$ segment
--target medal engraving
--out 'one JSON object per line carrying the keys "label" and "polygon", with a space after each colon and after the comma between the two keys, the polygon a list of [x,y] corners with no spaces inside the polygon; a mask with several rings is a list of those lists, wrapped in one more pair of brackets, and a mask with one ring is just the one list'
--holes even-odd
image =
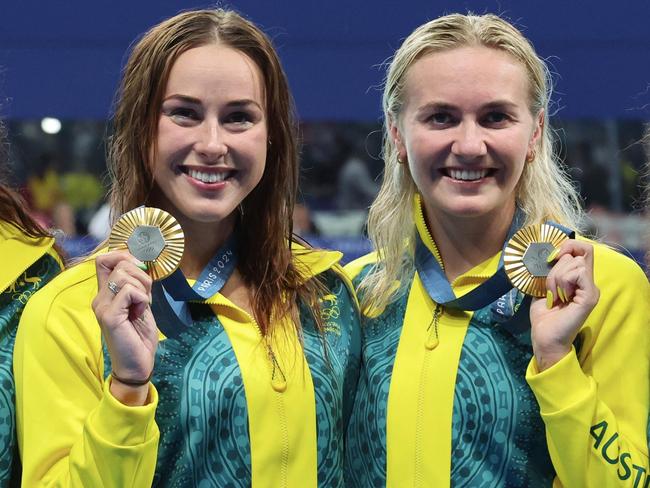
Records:
{"label": "medal engraving", "polygon": [[555,248],[553,245],[547,242],[535,242],[530,244],[523,257],[523,264],[533,277],[547,277],[552,266],[547,262],[547,258]]}
{"label": "medal engraving", "polygon": [[138,207],[122,215],[114,225],[109,238],[109,251],[118,250],[127,250],[136,258],[146,263],[148,268],[147,272],[155,280],[160,280],[172,274],[179,266],[184,250],[184,235],[182,229],[176,220],[168,213],[160,209],[148,207]]}
{"label": "medal engraving", "polygon": [[505,272],[513,286],[525,293],[537,297],[544,297],[546,293],[546,277],[553,266],[546,261],[548,256],[554,249],[559,247],[569,237],[558,228],[548,224],[539,224],[525,227],[516,232],[507,244],[503,256]]}
{"label": "medal engraving", "polygon": [[127,246],[131,254],[143,262],[156,260],[165,247],[165,242],[159,227],[141,225],[136,227],[127,241]]}

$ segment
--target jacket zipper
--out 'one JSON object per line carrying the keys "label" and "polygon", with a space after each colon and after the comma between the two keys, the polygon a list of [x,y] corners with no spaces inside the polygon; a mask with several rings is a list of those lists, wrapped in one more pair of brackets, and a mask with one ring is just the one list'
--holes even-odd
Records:
{"label": "jacket zipper", "polygon": [[444,265],[439,251],[432,236],[425,219],[422,205],[420,205],[418,210],[419,214],[419,217],[424,224],[424,229],[429,242],[433,244],[432,248],[435,259],[437,260],[443,270],[444,270]]}
{"label": "jacket zipper", "polygon": [[424,403],[430,370],[430,362],[431,352],[439,345],[439,337],[438,330],[440,318],[442,314],[443,308],[440,304],[436,304],[433,314],[432,320],[428,327],[424,345],[425,351],[421,372],[418,396],[417,413],[415,431],[415,455],[414,478],[414,487],[425,487],[425,481],[422,477],[422,467],[424,462],[422,448],[422,423],[424,420]]}
{"label": "jacket zipper", "polygon": [[290,452],[287,416],[282,393],[286,391],[287,385],[286,377],[268,340],[263,336],[260,327],[253,318],[253,322],[264,344],[271,367],[271,386],[274,392],[276,407],[281,434],[280,444],[280,471],[279,475],[278,486],[286,488],[288,485],[289,450]]}

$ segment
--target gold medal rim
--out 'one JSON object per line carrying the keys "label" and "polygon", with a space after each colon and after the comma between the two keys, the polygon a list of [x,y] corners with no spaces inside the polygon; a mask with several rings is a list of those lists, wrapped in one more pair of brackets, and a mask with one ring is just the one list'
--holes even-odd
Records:
{"label": "gold medal rim", "polygon": [[170,275],[179,267],[184,249],[184,234],[180,225],[174,217],[164,210],[153,207],[139,207],[121,215],[111,230],[108,242],[109,251],[120,250],[128,250],[127,241],[137,226],[144,225],[154,226],[159,228],[163,237],[165,244],[159,256],[154,261],[145,261],[148,274],[155,280],[160,280]]}
{"label": "gold medal rim", "polygon": [[558,248],[568,237],[563,231],[556,227],[548,224],[534,224],[523,228],[516,232],[508,242],[504,252],[504,269],[512,285],[524,293],[536,297],[546,297],[546,277],[536,277],[532,275],[523,262],[523,258],[530,244],[547,242],[554,246],[554,248]]}

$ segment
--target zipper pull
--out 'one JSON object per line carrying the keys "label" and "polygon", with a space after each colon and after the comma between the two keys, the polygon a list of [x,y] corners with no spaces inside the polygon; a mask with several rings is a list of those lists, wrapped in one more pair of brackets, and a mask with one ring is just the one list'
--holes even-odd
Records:
{"label": "zipper pull", "polygon": [[[274,390],[279,393],[283,393],[287,387],[287,383],[286,378],[269,344],[268,347],[268,352],[269,358],[272,364],[272,370],[271,385]],[[275,375],[277,371],[279,374]]]}
{"label": "zipper pull", "polygon": [[425,348],[428,350],[432,350],[436,348],[439,344],[439,340],[438,327],[439,320],[442,313],[442,307],[440,304],[436,304],[436,307],[433,314],[432,320],[427,329],[429,333],[425,342]]}
{"label": "zipper pull", "polygon": [[282,393],[286,391],[287,385],[286,381],[274,379],[271,380],[271,385],[275,392]]}

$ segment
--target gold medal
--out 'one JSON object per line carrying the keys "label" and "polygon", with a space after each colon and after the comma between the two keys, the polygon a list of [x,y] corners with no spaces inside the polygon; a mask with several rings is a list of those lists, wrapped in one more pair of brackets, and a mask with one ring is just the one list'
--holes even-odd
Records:
{"label": "gold medal", "polygon": [[161,209],[141,206],[123,214],[112,228],[108,243],[109,251],[127,249],[133,256],[147,264],[149,275],[155,280],[163,279],[173,273],[179,266],[184,250],[184,234],[180,225],[173,216]]}
{"label": "gold medal", "polygon": [[504,252],[504,266],[506,274],[513,285],[527,295],[538,297],[546,297],[546,279],[552,267],[552,263],[548,263],[547,259],[551,252],[562,244],[568,237],[563,231],[556,227],[548,224],[538,224],[525,227],[516,232],[508,242]]}

